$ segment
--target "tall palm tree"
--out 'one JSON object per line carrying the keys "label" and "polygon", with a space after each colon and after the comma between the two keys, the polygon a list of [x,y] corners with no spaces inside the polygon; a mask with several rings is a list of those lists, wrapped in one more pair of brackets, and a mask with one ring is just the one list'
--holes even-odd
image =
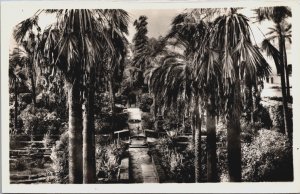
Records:
{"label": "tall palm tree", "polygon": [[246,76],[254,78],[260,76],[266,76],[270,73],[270,68],[257,47],[251,43],[250,34],[250,27],[248,23],[248,19],[243,15],[238,13],[236,9],[232,8],[227,10],[224,14],[215,19],[212,25],[212,29],[209,35],[209,46],[213,49],[220,52],[220,66],[222,78],[225,101],[225,110],[227,121],[227,136],[228,166],[230,181],[241,181],[241,148],[240,135],[241,129],[240,125],[241,107],[241,85]]}
{"label": "tall palm tree", "polygon": [[[113,49],[112,45],[108,37],[106,36],[105,29],[107,25],[107,21],[102,10],[70,10],[46,10],[47,13],[55,13],[57,17],[57,22],[50,26],[50,29],[46,35],[46,42],[44,48],[44,52],[51,65],[57,66],[60,71],[64,74],[68,87],[69,121],[69,183],[82,183],[83,179],[84,178],[85,182],[94,181],[88,177],[87,178],[89,170],[87,169],[82,169],[83,164],[82,153],[83,146],[82,145],[82,134],[83,130],[82,119],[82,86],[86,86],[87,81],[93,81],[90,77],[92,71],[98,72],[101,68],[97,60],[102,58],[102,54],[104,49],[103,45],[109,45],[109,49]],[[89,135],[85,137],[85,140],[93,140],[91,131],[93,131],[93,125],[89,125],[89,127],[84,127],[87,132],[83,133]],[[92,152],[85,153],[85,159],[90,157],[93,158],[94,153]],[[87,105],[92,105],[92,100],[88,97],[93,95],[91,95],[87,95]],[[86,149],[90,145],[94,145],[94,141],[90,144],[86,144]],[[92,112],[86,114],[91,119]],[[95,162],[84,161],[91,165]],[[83,178],[83,170],[85,171],[84,175],[87,175]],[[83,165],[86,167],[89,165]]]}
{"label": "tall palm tree", "polygon": [[[277,71],[280,75],[281,79],[282,94],[283,112],[284,125],[285,135],[291,136],[288,124],[288,112],[287,97],[290,97],[290,93],[289,74],[287,71],[287,65],[286,45],[285,41],[286,39],[290,40],[291,35],[290,34],[291,25],[286,25],[286,19],[292,16],[291,8],[287,7],[280,6],[278,7],[270,7],[255,9],[256,14],[258,22],[260,22],[264,20],[268,20],[273,21],[275,25],[275,29],[271,27],[271,31],[268,33],[270,37],[264,40],[262,46],[263,50],[267,51],[267,55],[272,56],[277,67]],[[272,45],[268,40],[277,39],[278,49]]]}
{"label": "tall palm tree", "polygon": [[116,84],[120,84],[121,80],[122,82],[123,75],[125,58],[127,51],[128,42],[125,36],[128,34],[128,26],[129,16],[127,12],[123,10],[111,9],[113,10],[104,10],[104,13],[108,20],[109,27],[107,30],[108,36],[111,40],[112,44],[114,48],[114,53],[108,50],[107,56],[108,68],[107,72],[109,76],[108,77],[108,84],[110,93],[111,101],[111,108],[113,115],[115,111],[114,109],[115,103]]}
{"label": "tall palm tree", "polygon": [[19,88],[21,83],[27,80],[27,79],[24,73],[24,68],[23,68],[27,62],[26,63],[27,58],[20,55],[20,50],[19,48],[15,48],[9,57],[9,79],[10,87],[14,92],[14,128],[15,132],[18,132],[18,102]]}
{"label": "tall palm tree", "polygon": [[40,41],[41,35],[41,29],[38,24],[38,17],[39,16],[35,15],[40,13],[38,11],[34,16],[25,20],[21,22],[16,26],[14,30],[13,35],[18,45],[23,47],[23,57],[27,57],[28,59],[26,64],[28,69],[28,77],[30,78],[32,90],[32,97],[34,105],[36,104],[36,99],[35,74],[37,66],[36,62],[37,54],[36,50]]}
{"label": "tall palm tree", "polygon": [[95,148],[95,131],[94,114],[94,110],[95,82],[95,69],[91,67],[91,71],[88,76],[85,86],[84,94],[83,115],[83,146],[82,150],[83,158],[83,183],[95,183],[96,181],[96,171]]}
{"label": "tall palm tree", "polygon": [[133,38],[133,47],[132,52],[133,50],[132,66],[138,69],[138,71],[134,71],[135,75],[131,75],[137,78],[136,81],[136,89],[138,94],[136,100],[137,101],[139,101],[141,92],[143,87],[145,86],[143,73],[144,73],[147,68],[149,68],[150,61],[149,42],[147,34],[148,33],[147,24],[148,26],[147,18],[148,17],[143,15],[134,21],[133,25],[135,26],[136,32]]}
{"label": "tall palm tree", "polygon": [[[207,149],[207,175],[209,182],[216,182],[217,180],[216,142],[216,123],[215,118],[217,115],[216,108],[217,106],[216,101],[220,95],[216,92],[220,92],[218,89],[218,76],[220,75],[219,70],[216,65],[217,58],[218,56],[216,52],[206,49],[207,45],[203,46],[208,42],[206,38],[209,32],[209,20],[205,20],[204,18],[214,14],[218,10],[212,9],[207,10],[205,9],[195,9],[188,12],[180,14],[173,19],[171,30],[167,36],[173,44],[184,48],[184,53],[187,60],[193,61],[194,67],[193,79],[195,82],[194,90],[198,91],[196,94],[196,103],[200,98],[203,103],[202,108],[206,109]],[[195,156],[196,158],[195,162],[197,167],[200,162],[196,160],[200,158],[197,148],[201,149],[198,144],[201,141],[200,136],[201,136],[200,132],[195,131],[196,136],[195,143]],[[200,123],[196,123],[196,129],[201,129],[201,118],[192,119],[194,123],[196,119]],[[200,181],[200,177],[197,176],[199,173],[196,168],[196,181]]]}
{"label": "tall palm tree", "polygon": [[[195,16],[194,18],[191,14],[187,12],[188,13],[183,13],[176,16],[173,20],[171,26],[172,26],[170,31],[166,37],[172,45],[181,47],[184,51],[184,56],[187,61],[191,61],[191,55],[195,52],[196,45],[202,35],[200,31],[203,30],[203,26],[198,25]],[[199,101],[200,101],[198,89],[197,91],[196,88],[193,88],[194,93],[193,96],[193,104],[194,108],[191,120],[193,132],[193,141],[195,152],[195,182],[201,182],[201,157],[202,153],[201,148],[201,130],[202,120],[200,111],[202,110]]]}
{"label": "tall palm tree", "polygon": [[[241,181],[241,164],[240,125],[239,120],[241,112],[241,81],[245,76],[250,77],[264,76],[269,73],[269,69],[268,65],[262,56],[257,47],[253,46],[250,39],[250,31],[247,18],[243,15],[236,13],[237,9],[226,9],[218,10],[214,9],[209,11],[213,14],[217,13],[218,17],[212,22],[205,22],[201,17],[203,10],[194,10],[191,15],[187,14],[178,16],[174,21],[171,35],[177,39],[175,43],[185,47],[191,45],[190,49],[185,49],[185,55],[189,60],[189,56],[193,56],[194,72],[194,78],[197,85],[193,87],[198,91],[197,95],[206,103],[207,112],[208,148],[208,157],[208,173],[209,181],[216,181],[216,161],[215,146],[216,142],[215,127],[215,117],[224,106],[227,120],[229,173],[231,181]],[[200,12],[200,19],[193,16],[199,16]],[[216,91],[210,91],[213,87]]]}
{"label": "tall palm tree", "polygon": [[221,114],[222,101],[223,95],[221,74],[220,63],[219,61],[220,55],[216,52],[212,50],[208,49],[208,45],[206,45],[207,42],[203,41],[203,47],[202,51],[197,53],[194,63],[194,76],[197,83],[198,90],[201,91],[200,96],[204,102],[204,106],[206,110],[206,120],[207,142],[207,182],[217,182],[218,180],[217,172],[216,137],[216,117]]}
{"label": "tall palm tree", "polygon": [[[153,94],[155,103],[154,112],[160,111],[164,112],[171,111],[172,113],[173,108],[179,107],[183,108],[177,111],[182,114],[192,106],[194,106],[193,113],[189,114],[194,116],[193,128],[195,132],[195,181],[200,183],[201,177],[201,123],[200,112],[201,108],[198,96],[195,92],[193,88],[192,72],[191,65],[185,61],[185,57],[175,53],[168,53],[170,54],[163,57],[159,60],[160,66],[153,67],[153,68],[147,77],[150,91]],[[185,106],[179,106],[183,101]]]}
{"label": "tall palm tree", "polygon": [[199,98],[197,94],[195,98],[194,111],[195,116],[194,119],[194,134],[195,158],[195,182],[197,183],[201,182],[201,175],[202,171],[201,162],[202,151],[201,144],[201,135],[202,117],[199,115],[201,114],[200,111],[201,107],[199,103]]}

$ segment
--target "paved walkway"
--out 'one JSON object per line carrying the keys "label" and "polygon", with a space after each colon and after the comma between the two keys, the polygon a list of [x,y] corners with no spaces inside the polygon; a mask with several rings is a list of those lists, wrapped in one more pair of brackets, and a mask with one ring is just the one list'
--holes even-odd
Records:
{"label": "paved walkway", "polygon": [[[147,145],[144,144],[144,140],[142,139],[136,140],[138,139],[132,139],[131,142],[132,147],[129,148],[129,157],[131,166],[130,167],[130,179],[132,183],[158,183],[158,179],[155,172],[155,167],[148,153],[148,149]],[[141,116],[141,112],[139,108],[128,108],[129,118],[130,119],[139,119],[140,121]],[[133,127],[129,129],[132,130],[134,135],[138,135],[140,132],[141,128],[140,123],[135,126],[131,126]],[[134,128],[136,128],[139,127],[139,130]]]}
{"label": "paved walkway", "polygon": [[154,166],[152,162],[151,158],[148,154],[148,148],[129,148],[130,160],[131,164],[130,171],[131,176],[130,178],[133,183],[158,183],[158,179],[155,173]]}

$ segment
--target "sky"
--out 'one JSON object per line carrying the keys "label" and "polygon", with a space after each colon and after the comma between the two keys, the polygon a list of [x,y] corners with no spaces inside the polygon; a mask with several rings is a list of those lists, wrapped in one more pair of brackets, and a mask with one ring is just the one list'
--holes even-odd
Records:
{"label": "sky", "polygon": [[[131,42],[135,33],[135,29],[132,23],[142,15],[146,15],[148,18],[148,36],[157,38],[161,35],[165,35],[170,27],[170,24],[173,18],[174,17],[179,13],[183,11],[183,10],[172,9],[166,10],[154,10],[147,9],[143,10],[127,10],[129,14],[130,17],[129,30],[128,40]],[[25,19],[26,19],[32,16],[37,11],[35,10],[21,8],[23,9],[16,10],[16,14],[14,14],[14,17],[10,19],[11,26],[11,29],[17,24]],[[40,16],[39,25],[40,25],[42,29],[53,22],[55,17],[48,15],[49,16],[43,15]]]}
{"label": "sky", "polygon": [[[138,19],[139,16],[144,15],[148,16],[148,37],[153,37],[158,38],[161,34],[162,36],[166,34],[170,28],[171,21],[175,16],[185,10],[182,9],[136,9],[134,10],[127,10],[130,16],[130,20],[128,40],[131,42],[135,32],[135,29],[133,25],[134,20]],[[27,18],[31,17],[37,11],[32,9],[26,8],[16,9],[14,16],[10,18],[11,29],[17,24]],[[252,30],[253,30],[253,34],[257,42],[260,42],[263,38],[263,34],[259,31],[267,32],[267,26],[271,27],[269,23],[268,25],[262,24],[263,25],[255,24],[251,24]],[[44,14],[40,16],[39,26],[40,25],[42,29],[54,21],[54,17],[52,16]],[[245,9],[241,11],[245,15],[250,18],[254,16],[252,11],[249,9]]]}
{"label": "sky", "polygon": [[[142,15],[146,15],[148,18],[148,36],[149,38],[153,37],[157,38],[160,36],[164,36],[170,29],[170,25],[174,17],[180,13],[184,11],[184,9],[131,9],[126,10],[129,14],[130,18],[128,39],[130,43],[131,42],[136,31],[132,23]],[[272,22],[253,23],[254,12],[250,8],[246,8],[239,11],[250,19],[249,23],[253,33],[252,40],[254,44],[260,44],[263,39],[265,38],[263,34],[267,33],[269,30],[268,28],[273,26]],[[15,25],[24,20],[32,16],[37,11],[29,8],[20,8],[16,10],[14,16],[10,18],[10,24],[11,31]],[[43,29],[48,25],[54,22],[55,17],[52,15],[40,14],[39,26]],[[271,66],[273,66],[272,59],[265,57]],[[13,38],[11,37],[10,41],[11,45],[15,45]],[[274,66],[272,68],[273,72],[275,72]]]}
{"label": "sky", "polygon": [[129,28],[129,33],[128,40],[131,41],[135,33],[135,29],[132,23],[142,15],[146,15],[148,18],[148,37],[153,37],[158,38],[159,36],[163,36],[167,33],[170,28],[170,25],[173,18],[177,15],[183,11],[183,10],[174,9],[158,10],[153,10],[147,9],[149,10],[128,10],[130,16],[130,20],[131,22]]}

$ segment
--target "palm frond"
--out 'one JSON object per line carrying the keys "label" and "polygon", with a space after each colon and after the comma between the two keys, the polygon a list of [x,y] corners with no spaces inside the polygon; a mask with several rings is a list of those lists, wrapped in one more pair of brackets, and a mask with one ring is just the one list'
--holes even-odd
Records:
{"label": "palm frond", "polygon": [[281,63],[282,65],[281,61],[280,52],[272,45],[268,39],[264,39],[262,43],[262,50],[266,52],[267,56],[268,56],[272,57],[276,66],[277,72],[277,73],[281,73]]}

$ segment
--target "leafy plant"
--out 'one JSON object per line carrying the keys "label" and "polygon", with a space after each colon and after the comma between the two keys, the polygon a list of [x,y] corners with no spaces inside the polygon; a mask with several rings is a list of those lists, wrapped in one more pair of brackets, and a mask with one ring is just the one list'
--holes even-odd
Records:
{"label": "leafy plant", "polygon": [[151,106],[153,102],[153,101],[149,93],[145,93],[141,95],[140,109],[144,112],[150,112]]}
{"label": "leafy plant", "polygon": [[195,174],[194,165],[194,150],[192,146],[188,146],[185,148],[181,149],[177,149],[173,146],[173,143],[170,138],[160,138],[155,148],[155,150],[152,150],[151,154],[158,154],[159,156],[160,163],[165,172],[167,176],[171,181],[182,182],[194,182],[194,172]]}
{"label": "leafy plant", "polygon": [[68,183],[68,138],[68,133],[66,132],[62,134],[60,138],[52,148],[52,152],[50,157],[52,161],[52,165],[51,166],[53,170],[55,175],[55,180],[53,180],[57,183]]}
{"label": "leafy plant", "polygon": [[50,131],[51,134],[58,134],[59,129],[61,126],[61,122],[62,120],[60,119],[55,111],[51,112],[49,110],[42,108],[36,108],[32,105],[30,104],[21,112],[20,116],[24,124],[24,130],[26,134],[31,135],[43,135],[49,131]]}
{"label": "leafy plant", "polygon": [[243,165],[243,172],[242,176],[244,181],[293,181],[293,168],[292,147],[291,143],[286,136],[281,133],[275,131],[263,129],[258,132],[258,134],[251,143],[247,144],[243,144],[242,148],[243,158],[242,157]]}
{"label": "leafy plant", "polygon": [[[284,124],[283,113],[283,107],[281,104],[281,102],[277,102],[276,104],[272,105],[267,105],[266,107],[269,111],[270,116],[272,123],[272,127],[275,128],[279,128],[279,131],[283,133],[284,133],[284,127],[283,122]],[[293,124],[292,120],[293,116],[292,109],[288,108],[287,115],[288,118],[292,118],[287,120],[290,121],[287,123],[289,127],[290,128],[292,129],[293,128]]]}
{"label": "leafy plant", "polygon": [[96,150],[96,169],[98,173],[98,177],[105,178],[109,181],[112,181],[117,180],[117,174],[119,166],[121,159],[125,156],[126,146],[125,144],[121,144],[117,145],[113,144],[108,144],[110,145],[106,145],[98,146]]}

